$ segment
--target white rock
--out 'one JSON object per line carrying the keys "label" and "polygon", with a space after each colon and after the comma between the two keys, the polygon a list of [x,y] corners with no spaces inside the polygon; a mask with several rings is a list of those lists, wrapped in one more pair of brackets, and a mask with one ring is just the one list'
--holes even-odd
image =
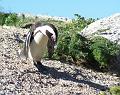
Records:
{"label": "white rock", "polygon": [[[94,22],[80,32],[81,35],[87,38],[89,38],[93,37],[97,35],[98,37],[98,35],[106,38],[111,41],[116,42],[117,40],[119,45],[120,43],[120,13],[119,13],[112,15],[112,16],[101,19]],[[96,34],[93,34],[94,33]]]}

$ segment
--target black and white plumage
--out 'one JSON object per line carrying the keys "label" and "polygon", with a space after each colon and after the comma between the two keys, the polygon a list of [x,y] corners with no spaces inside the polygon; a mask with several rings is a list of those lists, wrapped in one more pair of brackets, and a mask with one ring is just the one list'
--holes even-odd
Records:
{"label": "black and white plumage", "polygon": [[[37,63],[41,63],[41,59],[46,49],[46,47],[48,48],[48,52],[49,58],[51,58],[53,54],[54,50],[54,47],[57,42],[57,37],[58,35],[57,30],[53,24],[40,23],[38,22],[29,26],[31,26],[30,29],[30,31],[28,33],[26,37],[24,49],[24,53],[25,57],[30,59]],[[29,25],[27,25],[28,28]]]}

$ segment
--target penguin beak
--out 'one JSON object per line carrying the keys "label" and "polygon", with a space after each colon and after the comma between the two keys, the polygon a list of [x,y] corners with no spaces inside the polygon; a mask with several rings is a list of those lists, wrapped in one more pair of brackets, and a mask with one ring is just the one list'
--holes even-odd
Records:
{"label": "penguin beak", "polygon": [[48,31],[46,31],[46,33],[48,37],[48,42],[47,46],[48,50],[48,57],[51,58],[54,52],[55,46],[55,42],[56,44],[55,37],[54,39],[53,34]]}
{"label": "penguin beak", "polygon": [[50,37],[54,34],[50,33],[47,29],[46,32],[46,36],[47,34],[48,38],[52,38]]}

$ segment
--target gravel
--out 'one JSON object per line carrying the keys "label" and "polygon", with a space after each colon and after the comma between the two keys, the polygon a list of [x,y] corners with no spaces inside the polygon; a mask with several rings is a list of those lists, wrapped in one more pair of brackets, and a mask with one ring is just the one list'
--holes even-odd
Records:
{"label": "gravel", "polygon": [[112,75],[107,73],[97,72],[87,68],[79,66],[71,65],[67,63],[59,62],[61,61],[43,59],[42,62],[46,70],[43,70],[34,66],[32,62],[29,61],[31,60],[25,60],[24,58],[20,58],[17,54],[18,50],[21,48],[19,43],[18,43],[13,35],[17,33],[22,38],[24,33],[25,33],[29,30],[12,27],[0,27],[0,95],[96,95],[100,93],[100,91],[105,90],[109,87],[116,85],[120,85],[120,77],[115,76],[117,75]]}

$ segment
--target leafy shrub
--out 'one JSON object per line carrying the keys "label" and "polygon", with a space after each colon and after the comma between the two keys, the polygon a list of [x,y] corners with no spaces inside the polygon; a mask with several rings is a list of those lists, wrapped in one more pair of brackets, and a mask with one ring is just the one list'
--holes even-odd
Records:
{"label": "leafy shrub", "polygon": [[66,26],[70,27],[68,28],[70,32],[70,30],[76,31],[80,31],[84,28],[91,23],[95,21],[95,19],[89,18],[91,19],[86,19],[78,14],[74,14],[75,18],[76,19],[72,19],[72,23],[70,23]]}
{"label": "leafy shrub", "polygon": [[22,16],[18,16],[18,20],[16,24],[17,27],[23,27],[21,26],[25,23],[25,19],[26,19],[24,14],[20,15]]}
{"label": "leafy shrub", "polygon": [[81,35],[76,32],[73,33],[69,32],[66,31],[66,32],[60,34],[58,41],[56,52],[55,52],[58,58],[62,58],[65,57],[67,59],[71,58],[71,60],[72,60],[76,63],[78,61],[82,59],[82,60],[86,60],[88,57],[87,58],[89,50],[89,49],[88,45],[89,47],[88,43],[89,45],[89,41],[87,41],[84,37],[80,36]]}
{"label": "leafy shrub", "polygon": [[75,62],[76,62],[82,59],[84,60],[88,60],[89,58],[88,56],[90,51],[89,48],[89,41],[87,40],[83,37],[78,34],[78,31],[82,30],[84,28],[89,24],[90,24],[91,21],[91,23],[95,20],[90,19],[89,22],[85,18],[80,16],[81,15],[75,14],[76,18],[77,19],[73,19],[72,22],[65,24],[64,26],[58,27],[59,33],[59,37],[56,52],[55,50],[55,54],[57,58],[62,57],[63,59],[63,56],[68,59],[70,58]]}
{"label": "leafy shrub", "polygon": [[4,25],[5,23],[5,19],[10,15],[7,13],[1,13],[0,11],[0,25]]}
{"label": "leafy shrub", "polygon": [[97,63],[98,64],[100,68],[105,68],[109,67],[109,62],[111,58],[115,56],[119,53],[120,49],[118,45],[112,42],[111,42],[105,38],[101,37],[96,37],[90,41],[89,41],[83,37],[78,34],[77,32],[73,32],[65,31],[63,34],[63,32],[59,34],[61,36],[59,36],[57,48],[55,53],[57,56],[58,57],[63,57],[63,56],[67,58],[71,57],[73,61],[76,62],[82,59],[83,60],[85,60],[87,62],[95,63],[97,67]]}
{"label": "leafy shrub", "polygon": [[103,68],[108,67],[110,59],[114,56],[118,54],[120,50],[119,46],[116,44],[112,42],[111,42],[105,38],[101,37],[95,37],[92,41],[92,43],[90,47],[90,49],[92,52],[91,53],[91,57],[92,55],[97,62],[98,62],[100,67]]}
{"label": "leafy shrub", "polygon": [[89,43],[88,40],[87,40],[79,34],[77,32],[75,33],[71,36],[71,40],[69,46],[69,53],[71,57],[72,57],[74,61],[80,60],[81,59],[86,60],[86,59],[88,55],[89,50],[88,43]]}
{"label": "leafy shrub", "polygon": [[110,90],[111,95],[120,95],[120,86],[113,86],[115,87],[111,87]]}
{"label": "leafy shrub", "polygon": [[56,54],[60,57],[62,57],[64,55],[68,56],[69,54],[69,46],[71,39],[70,35],[68,34],[70,33],[66,31],[66,32],[60,34],[59,32],[59,36],[60,35],[58,40]]}
{"label": "leafy shrub", "polygon": [[112,86],[114,87],[110,87],[110,89],[105,91],[100,92],[99,95],[120,95],[120,86]]}
{"label": "leafy shrub", "polygon": [[5,24],[9,26],[13,26],[14,25],[15,27],[18,20],[17,14],[13,13],[9,14],[10,15],[6,18],[5,23]]}

